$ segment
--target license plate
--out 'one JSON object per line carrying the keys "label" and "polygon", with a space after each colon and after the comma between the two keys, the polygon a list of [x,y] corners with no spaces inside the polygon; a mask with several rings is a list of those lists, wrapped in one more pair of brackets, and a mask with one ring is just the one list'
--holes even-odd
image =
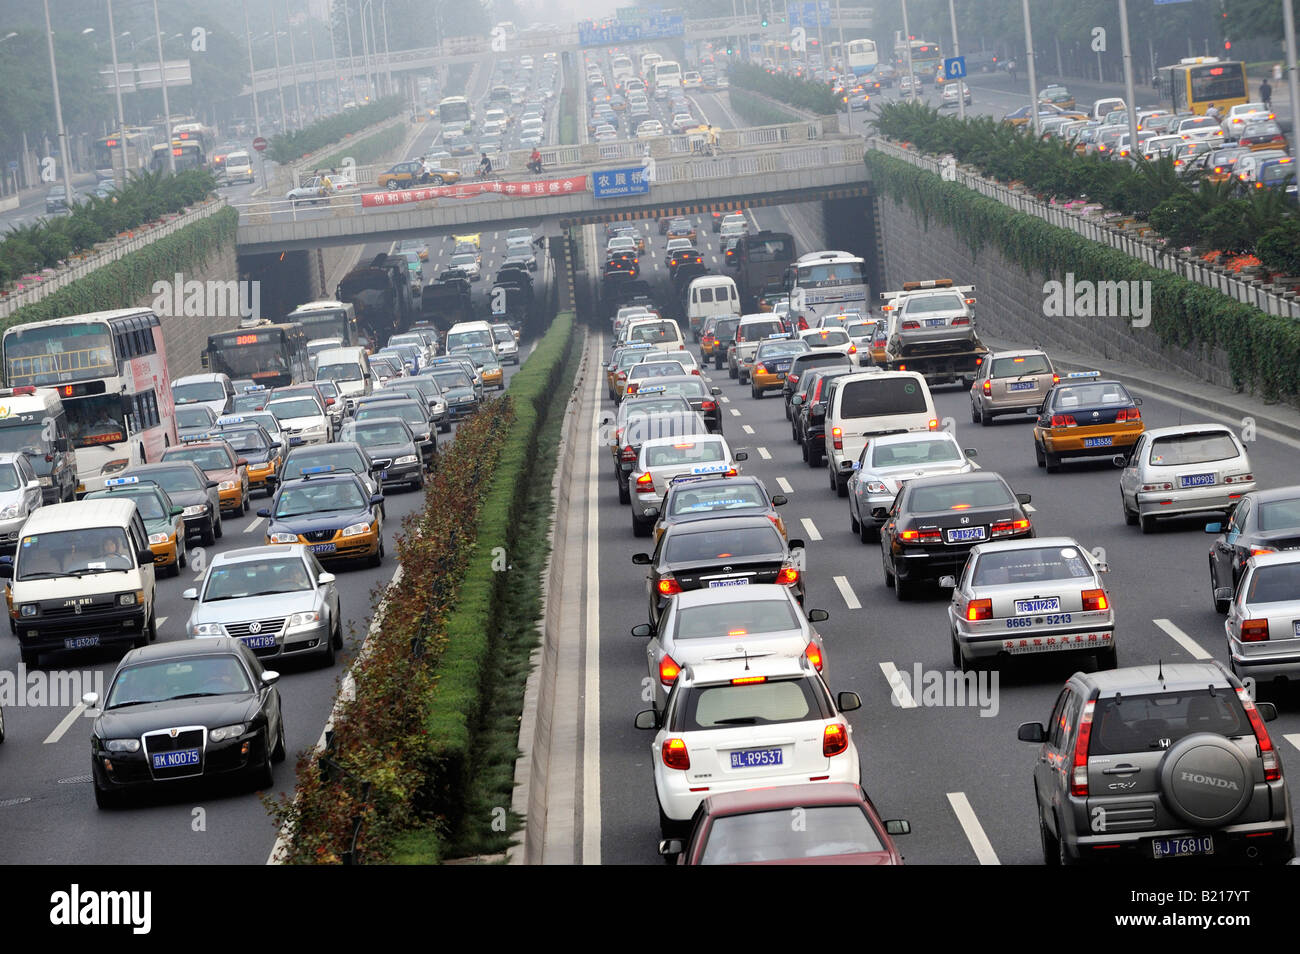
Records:
{"label": "license plate", "polygon": [[314,553],[331,553],[336,551],[336,544],[332,542],[328,543],[312,544],[309,545],[309,550]]}
{"label": "license plate", "polygon": [[1019,381],[1017,382],[1011,382],[1008,387],[1008,391],[1022,391],[1033,390],[1037,388],[1037,381]]}
{"label": "license plate", "polygon": [[692,474],[702,474],[721,473],[727,470],[727,465],[723,464],[705,465],[693,467],[691,471]]}
{"label": "license plate", "polygon": [[976,541],[985,539],[985,530],[983,526],[977,527],[951,529],[947,531],[947,542],[951,543],[972,541]]}
{"label": "license plate", "polygon": [[1179,486],[1185,488],[1214,485],[1216,481],[1214,474],[1199,474],[1195,475],[1187,475],[1179,477]]}
{"label": "license plate", "polygon": [[1158,859],[1169,857],[1182,857],[1200,855],[1211,855],[1215,853],[1213,836],[1208,835],[1189,837],[1152,840],[1153,858]]}
{"label": "license plate", "polygon": [[303,443],[303,438],[299,436],[290,436],[290,442],[291,446],[299,445]]}
{"label": "license plate", "polygon": [[776,366],[776,371],[788,371],[791,365],[791,362],[779,362]]}
{"label": "license plate", "polygon": [[927,319],[926,323],[927,327],[945,327],[948,320],[939,318],[940,319]]}
{"label": "license plate", "polygon": [[388,470],[383,470],[380,474],[381,481],[388,479]]}
{"label": "license plate", "polygon": [[779,765],[783,764],[782,750],[777,748],[736,751],[730,752],[730,761],[732,769]]}
{"label": "license plate", "polygon": [[1108,436],[1106,437],[1092,437],[1084,438],[1083,443],[1085,447],[1109,447],[1113,445],[1113,438]]}
{"label": "license plate", "polygon": [[273,635],[242,636],[241,641],[251,649],[258,649],[273,648],[276,644],[276,637]]}
{"label": "license plate", "polygon": [[709,581],[709,588],[748,585],[751,581],[747,578],[732,578],[734,579],[715,580]]}
{"label": "license plate", "polygon": [[151,759],[153,769],[167,769],[199,765],[201,761],[198,748],[182,750],[152,754]]}
{"label": "license plate", "polygon": [[85,636],[69,638],[64,638],[65,648],[72,650],[100,646],[100,638],[97,634],[90,636]]}
{"label": "license plate", "polygon": [[1015,611],[1017,615],[1026,614],[1055,613],[1060,611],[1060,598],[1040,598],[1042,599],[1015,600]]}
{"label": "license plate", "polygon": [[1105,648],[1113,643],[1110,633],[1097,633],[1095,634],[1076,634],[1072,636],[1032,636],[1008,638],[1002,641],[1002,650],[1013,655],[1047,652]]}

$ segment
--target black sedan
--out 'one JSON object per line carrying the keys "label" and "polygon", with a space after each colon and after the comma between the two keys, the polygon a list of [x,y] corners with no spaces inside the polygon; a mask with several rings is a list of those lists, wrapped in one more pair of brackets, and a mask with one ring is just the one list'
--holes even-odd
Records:
{"label": "black sedan", "polygon": [[[119,804],[126,792],[176,780],[245,774],[263,791],[273,786],[273,765],[286,757],[280,697],[275,685],[280,674],[263,669],[254,652],[237,639],[224,637],[155,644],[127,652],[118,666],[92,727],[92,776],[97,806],[105,809]],[[95,692],[82,697],[88,709],[98,709],[101,701]]]}
{"label": "black sedan", "polygon": [[646,577],[650,623],[656,626],[672,595],[689,590],[769,583],[788,585],[801,605],[805,596],[802,566],[804,542],[798,539],[787,540],[768,516],[754,515],[686,522],[670,527],[660,538],[654,554],[638,553],[633,555],[633,563],[650,567]]}
{"label": "black sedan", "polygon": [[1014,492],[998,473],[981,472],[962,475],[917,478],[904,482],[880,532],[885,583],[895,589],[898,600],[906,600],[924,579],[936,580],[945,575],[960,576],[971,547],[982,542],[1035,536],[1032,523],[1023,507],[1031,502],[1030,494]]}
{"label": "black sedan", "polygon": [[345,422],[341,440],[354,442],[360,446],[372,461],[375,475],[385,491],[392,485],[403,485],[412,489],[423,489],[425,482],[424,470],[414,434],[406,422],[396,417],[380,417],[366,420]]}
{"label": "black sedan", "polygon": [[851,372],[847,369],[838,367],[816,368],[805,372],[805,376],[812,375],[806,383],[801,380],[799,387],[802,392],[797,402],[793,394],[791,400],[791,409],[793,425],[792,433],[796,433],[802,445],[802,456],[811,468],[820,466],[825,461],[824,444],[827,382],[832,378]]}
{"label": "black sedan", "polygon": [[1216,612],[1226,613],[1248,561],[1252,556],[1300,547],[1300,486],[1291,486],[1249,493],[1240,499],[1226,527],[1221,523],[1208,523],[1204,531],[1219,535],[1209,553],[1210,576]]}
{"label": "black sedan", "polygon": [[430,467],[437,452],[436,425],[431,421],[426,402],[413,400],[407,396],[381,391],[374,395],[357,400],[354,419],[359,422],[371,419],[396,417],[402,419],[410,426],[425,467]]}
{"label": "black sedan", "polygon": [[662,396],[673,395],[684,397],[703,419],[710,433],[722,434],[723,430],[721,411],[717,398],[720,393],[720,388],[709,385],[697,374],[656,377],[651,387],[662,390],[648,392],[646,388],[641,388],[639,393],[656,393]]}

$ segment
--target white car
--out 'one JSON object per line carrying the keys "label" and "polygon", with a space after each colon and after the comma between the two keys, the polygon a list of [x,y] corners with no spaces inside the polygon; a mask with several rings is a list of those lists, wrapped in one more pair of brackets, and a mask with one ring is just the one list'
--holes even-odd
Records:
{"label": "white car", "polygon": [[265,409],[278,420],[282,433],[288,438],[289,448],[304,444],[318,444],[331,442],[333,438],[331,421],[324,407],[315,399],[307,396],[296,396],[269,401]]}
{"label": "white car", "polygon": [[478,255],[472,252],[463,252],[452,256],[450,263],[451,268],[462,270],[468,275],[471,282],[481,281],[481,272],[479,264]]}
{"label": "white car", "polygon": [[1248,560],[1230,605],[1224,627],[1229,646],[1232,672],[1241,678],[1252,677],[1259,683],[1280,679],[1284,685],[1300,673],[1300,572],[1300,553],[1293,551],[1258,553]]}
{"label": "white car", "polygon": [[1230,513],[1242,496],[1257,489],[1249,457],[1244,446],[1230,428],[1216,424],[1191,424],[1147,430],[1140,436],[1127,457],[1117,456],[1114,461],[1121,467],[1120,486],[1124,516],[1129,525],[1140,523],[1143,533],[1153,532],[1157,518],[1207,513]]}
{"label": "white car", "polygon": [[738,473],[737,463],[748,460],[747,452],[733,452],[723,436],[702,434],[686,441],[679,437],[655,438],[644,442],[628,480],[632,493],[632,519],[635,536],[648,536],[661,509],[669,482],[674,477],[686,474],[715,474],[731,476]]}
{"label": "white car", "polygon": [[1250,123],[1271,121],[1275,119],[1275,114],[1260,102],[1239,104],[1230,107],[1221,124],[1221,128],[1225,138],[1233,140],[1237,139],[1245,125]]}
{"label": "white car", "polygon": [[638,250],[636,241],[633,237],[617,236],[608,240],[607,245],[607,253],[624,252],[629,252],[635,255]]}
{"label": "white car", "polygon": [[700,73],[695,71],[686,71],[682,77],[682,86],[685,88],[698,88],[703,86],[703,79]]}
{"label": "white car", "polygon": [[639,125],[636,132],[636,138],[640,140],[650,139],[662,136],[664,132],[662,124],[656,120],[646,120]]}
{"label": "white car", "polygon": [[650,750],[662,837],[679,837],[687,828],[704,795],[755,788],[806,783],[810,780],[860,783],[861,775],[858,753],[852,739],[852,728],[842,714],[862,706],[857,693],[840,691],[835,697],[808,658],[770,657],[739,662],[704,663],[685,667],[676,678],[661,718],[653,708],[637,713],[636,728],[657,731]]}
{"label": "white car", "polygon": [[964,82],[958,81],[945,82],[942,89],[940,106],[958,106],[958,88],[960,84],[961,94],[965,105],[971,105],[972,101],[970,88]]}
{"label": "white car", "polygon": [[980,468],[973,459],[976,455],[974,448],[963,450],[952,433],[938,431],[880,435],[870,438],[854,463],[847,485],[850,530],[864,543],[875,542],[878,529],[883,525],[898,492],[909,479],[970,473]]}
{"label": "white car", "polygon": [[1194,116],[1180,121],[1175,131],[1184,141],[1193,141],[1222,140],[1224,136],[1224,132],[1219,123],[1211,117],[1205,116]]}

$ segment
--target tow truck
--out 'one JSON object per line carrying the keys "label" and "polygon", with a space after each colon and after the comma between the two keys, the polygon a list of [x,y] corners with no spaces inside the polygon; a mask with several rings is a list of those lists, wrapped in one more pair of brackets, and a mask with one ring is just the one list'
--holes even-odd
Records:
{"label": "tow truck", "polygon": [[975,285],[956,286],[951,278],[904,282],[902,290],[882,292],[880,296],[887,324],[887,335],[883,358],[875,363],[884,369],[914,371],[923,375],[928,384],[961,383],[968,388],[972,385],[978,368],[990,350],[979,340],[975,326]]}

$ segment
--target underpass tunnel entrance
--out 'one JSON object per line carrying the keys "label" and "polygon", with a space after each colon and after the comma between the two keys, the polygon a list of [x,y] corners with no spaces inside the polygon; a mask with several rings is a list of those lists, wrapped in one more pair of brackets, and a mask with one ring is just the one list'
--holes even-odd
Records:
{"label": "underpass tunnel entrance", "polygon": [[878,221],[874,198],[868,195],[823,202],[823,212],[825,247],[847,251],[863,259],[869,288],[873,297],[884,290],[882,261]]}
{"label": "underpass tunnel entrance", "polygon": [[288,313],[302,303],[321,297],[324,287],[322,254],[319,248],[268,254],[240,255],[237,262],[240,279],[259,282],[261,309],[264,316],[276,319]]}

